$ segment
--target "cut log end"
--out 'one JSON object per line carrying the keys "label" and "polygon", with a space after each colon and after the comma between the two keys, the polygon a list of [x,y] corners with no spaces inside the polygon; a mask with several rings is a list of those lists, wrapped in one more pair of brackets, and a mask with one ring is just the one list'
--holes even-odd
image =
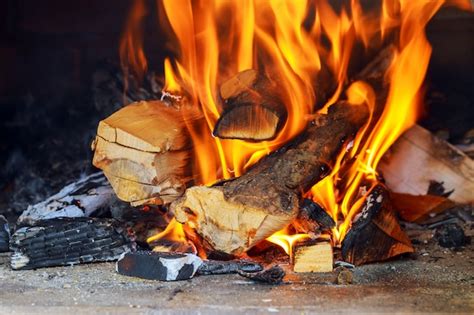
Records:
{"label": "cut log end", "polygon": [[276,137],[281,123],[281,119],[277,113],[264,107],[257,107],[249,104],[236,107],[222,114],[221,118],[217,122],[213,132],[214,136],[224,139],[235,139],[255,141],[259,141],[270,140]]}
{"label": "cut log end", "polygon": [[298,273],[309,272],[331,272],[333,269],[333,253],[331,244],[328,242],[322,242],[314,244],[304,244],[296,247],[295,251],[294,260],[294,266],[293,270]]}

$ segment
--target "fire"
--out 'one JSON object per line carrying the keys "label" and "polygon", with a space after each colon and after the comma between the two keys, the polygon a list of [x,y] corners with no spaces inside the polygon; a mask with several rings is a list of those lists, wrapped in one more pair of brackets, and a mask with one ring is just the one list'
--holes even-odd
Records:
{"label": "fire", "polygon": [[[174,93],[186,93],[195,106],[200,108],[205,118],[202,124],[189,126],[195,150],[194,173],[196,184],[211,184],[218,180],[240,176],[249,167],[302,132],[315,112],[324,113],[330,105],[341,99],[343,91],[350,104],[366,104],[373,112],[369,123],[346,148],[336,162],[331,174],[312,188],[310,193],[314,200],[324,206],[338,224],[332,234],[336,242],[342,241],[364,198],[378,179],[377,166],[384,153],[402,133],[416,122],[420,108],[422,84],[427,70],[431,49],[424,32],[427,23],[443,4],[453,4],[465,9],[471,8],[468,0],[445,1],[383,0],[379,6],[364,7],[358,0],[346,1],[337,11],[328,1],[292,0],[243,0],[239,1],[221,0],[164,0],[155,2],[162,27],[170,31],[175,56],[164,59],[165,90]],[[212,131],[222,110],[218,90],[220,84],[234,74],[251,67],[277,80],[284,96],[289,118],[274,140],[255,143],[238,140],[221,140],[212,136]],[[386,104],[377,104],[373,85],[360,81],[348,83],[354,51],[367,52],[380,49],[389,40],[395,46],[390,67],[384,76],[389,92]],[[142,0],[135,0],[121,44],[121,57],[139,78],[147,68],[147,62],[144,54],[140,24],[147,11]],[[281,231],[268,239],[282,246],[290,255],[293,242],[306,236],[290,235]],[[170,228],[152,238],[173,237],[182,240],[184,233],[173,220]],[[318,99],[321,82],[334,83],[334,92],[326,99]],[[375,115],[377,106],[384,106],[380,114]]]}
{"label": "fire", "polygon": [[295,234],[289,235],[288,227],[284,229],[279,231],[275,233],[266,239],[268,241],[281,247],[290,258],[291,262],[293,259],[293,250],[294,246],[297,242],[305,240],[311,237],[307,234]]}

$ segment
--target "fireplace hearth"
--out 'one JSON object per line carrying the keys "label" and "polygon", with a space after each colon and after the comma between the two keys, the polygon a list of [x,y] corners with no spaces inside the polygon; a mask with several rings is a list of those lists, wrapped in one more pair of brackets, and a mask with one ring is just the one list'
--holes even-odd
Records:
{"label": "fireplace hearth", "polygon": [[6,287],[0,295],[0,311],[17,312],[111,311],[248,312],[326,312],[351,310],[361,312],[472,311],[472,226],[474,194],[472,58],[472,3],[468,0],[419,2],[395,0],[363,1],[167,1],[66,2],[49,0],[43,5],[29,0],[3,3],[5,22],[0,29],[0,64],[5,70],[0,75],[0,158],[4,165],[0,173],[0,276]]}

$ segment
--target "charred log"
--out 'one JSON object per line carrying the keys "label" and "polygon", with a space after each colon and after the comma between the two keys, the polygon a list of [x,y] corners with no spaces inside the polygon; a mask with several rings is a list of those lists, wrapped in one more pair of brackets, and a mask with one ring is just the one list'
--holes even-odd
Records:
{"label": "charred log", "polygon": [[224,101],[224,110],[216,124],[213,134],[217,137],[225,139],[239,139],[255,141],[269,140],[275,138],[278,132],[286,120],[287,112],[283,101],[276,83],[252,68],[241,72],[232,78],[222,84],[220,90],[221,96]]}
{"label": "charred log", "polygon": [[9,225],[7,221],[4,217],[0,215],[0,253],[9,251],[9,244],[10,234]]}
{"label": "charred log", "polygon": [[342,245],[342,255],[344,260],[353,264],[358,265],[366,263],[386,260],[392,257],[405,253],[410,253],[414,251],[410,241],[399,225],[398,220],[392,207],[388,191],[384,186],[379,184],[373,188],[367,197],[360,214],[359,218],[354,222],[352,227],[344,239]]}
{"label": "charred log", "polygon": [[283,279],[286,274],[285,272],[280,266],[276,265],[268,269],[258,272],[249,273],[251,272],[238,271],[239,275],[257,282],[269,284],[278,284],[282,283]]}
{"label": "charred log", "polygon": [[124,227],[116,221],[107,219],[76,218],[72,219],[64,218],[37,222],[35,226],[20,227],[12,236],[10,244],[12,253],[11,260],[11,266],[14,270],[39,268],[44,267],[70,265],[84,263],[116,260],[125,252],[132,250],[135,246],[132,238]]}

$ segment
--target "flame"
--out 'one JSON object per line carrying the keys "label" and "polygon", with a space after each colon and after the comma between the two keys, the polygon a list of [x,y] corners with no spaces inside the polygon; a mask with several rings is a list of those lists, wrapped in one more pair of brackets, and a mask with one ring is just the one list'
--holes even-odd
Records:
{"label": "flame", "polygon": [[151,243],[152,242],[160,239],[164,239],[178,243],[185,243],[187,242],[186,233],[185,235],[183,224],[177,222],[175,218],[172,218],[168,225],[167,226],[162,232],[152,236],[147,239],[147,243]]}
{"label": "flame", "polygon": [[[402,133],[416,122],[420,106],[422,86],[431,53],[431,47],[426,38],[424,30],[428,22],[442,5],[455,5],[464,9],[472,8],[468,0],[443,1],[383,0],[379,6],[365,7],[357,0],[344,1],[337,9],[326,0],[243,0],[239,1],[221,0],[156,0],[156,6],[162,27],[169,30],[175,52],[164,61],[165,91],[189,94],[189,101],[202,110],[205,121],[188,126],[195,149],[194,180],[196,184],[211,184],[218,180],[241,176],[246,169],[302,132],[315,112],[325,113],[330,105],[341,99],[344,90],[347,101],[352,104],[366,104],[371,110],[370,121],[339,156],[330,175],[310,189],[313,199],[324,206],[338,224],[333,233],[335,240],[341,242],[364,198],[378,179],[377,166],[384,153]],[[281,90],[289,117],[276,139],[255,143],[238,140],[221,140],[211,135],[222,108],[217,89],[220,84],[240,71],[253,68],[275,79]],[[386,104],[379,104],[370,83],[359,81],[348,84],[354,51],[378,50],[387,40],[396,45],[390,67],[384,76],[388,89]],[[135,0],[120,47],[122,61],[131,67],[139,78],[147,68],[139,25],[146,13],[143,0]],[[281,246],[290,254],[293,243],[304,236],[290,235],[286,229],[273,235],[268,239]],[[328,99],[317,99],[320,80],[334,83],[334,90]],[[153,238],[168,237],[182,238],[179,225],[172,221],[171,227]]]}
{"label": "flame", "polygon": [[289,255],[291,263],[293,260],[293,249],[295,244],[300,241],[311,238],[309,234],[290,234],[289,229],[285,228],[275,233],[266,239],[268,241],[281,247],[285,252],[285,253]]}

